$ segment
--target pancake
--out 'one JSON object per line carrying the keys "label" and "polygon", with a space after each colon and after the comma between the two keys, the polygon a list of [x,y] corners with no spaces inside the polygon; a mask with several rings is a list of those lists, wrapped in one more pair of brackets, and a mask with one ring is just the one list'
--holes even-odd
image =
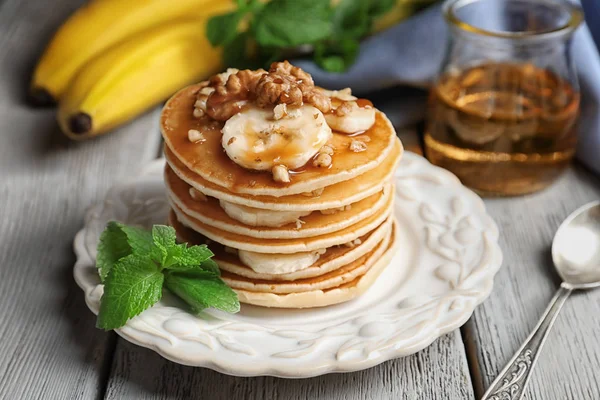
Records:
{"label": "pancake", "polygon": [[[360,237],[361,243],[355,247],[337,246],[328,248],[313,265],[305,269],[285,274],[274,274],[258,273],[242,263],[236,255],[226,252],[223,247],[215,243],[210,246],[215,255],[214,259],[222,270],[244,277],[254,279],[264,279],[274,281],[290,281],[309,278],[325,274],[343,266],[363,256],[373,250],[391,230],[392,221],[390,218],[374,230]],[[177,219],[173,211],[169,216],[169,224],[175,228],[179,240],[188,243],[195,245],[206,243],[206,238],[181,224]]]}
{"label": "pancake", "polygon": [[[278,197],[313,191],[340,182],[349,180],[377,167],[390,155],[397,140],[393,126],[383,113],[376,111],[375,124],[359,136],[368,138],[367,149],[359,153],[349,150],[350,143],[356,135],[349,135],[334,132],[332,138],[328,143],[334,148],[333,162],[330,168],[313,167],[310,162],[300,170],[290,171],[292,178],[290,183],[279,183],[274,181],[271,172],[260,172],[248,170],[230,160],[223,150],[221,143],[221,129],[223,124],[217,121],[210,121],[205,118],[195,118],[192,114],[197,93],[201,87],[200,83],[183,89],[168,100],[161,115],[161,129],[166,145],[181,162],[194,173],[206,180],[235,193],[242,193],[254,195],[266,195]],[[188,138],[189,129],[201,131],[205,139],[202,143],[193,143]]]}
{"label": "pancake", "polygon": [[351,180],[338,183],[324,188],[319,196],[313,195],[309,192],[280,197],[266,196],[256,196],[231,192],[226,189],[208,181],[193,172],[177,159],[171,150],[165,145],[164,154],[169,165],[179,178],[206,195],[232,203],[250,207],[261,208],[277,211],[310,211],[335,208],[354,203],[374,194],[380,190],[385,183],[390,181],[400,160],[403,150],[400,140],[396,140],[391,154],[377,167]]}
{"label": "pancake", "polygon": [[323,214],[319,211],[314,211],[310,215],[301,217],[302,224],[297,226],[295,222],[284,225],[280,227],[249,226],[230,217],[223,209],[216,198],[207,197],[205,201],[194,200],[189,193],[190,186],[180,179],[176,175],[169,167],[165,169],[165,182],[170,200],[186,214],[205,224],[225,231],[262,239],[282,239],[312,237],[338,231],[354,224],[376,213],[388,204],[392,192],[390,183],[379,192],[358,202],[351,205],[349,209],[337,211],[332,214]]}
{"label": "pancake", "polygon": [[253,279],[237,275],[227,271],[222,271],[222,278],[231,288],[256,292],[263,292],[281,294],[303,292],[317,290],[323,290],[335,287],[351,281],[364,274],[386,250],[390,240],[391,232],[388,232],[376,247],[368,253],[341,267],[325,274],[314,277],[285,282],[272,281],[264,279]]}
{"label": "pancake", "polygon": [[173,210],[182,224],[214,241],[233,248],[262,253],[279,253],[286,254],[318,250],[350,242],[371,231],[389,218],[392,212],[393,196],[390,196],[385,206],[373,215],[355,224],[336,232],[307,238],[273,239],[266,240],[229,232],[207,225],[188,215],[175,204],[169,201]]}
{"label": "pancake", "polygon": [[397,226],[394,221],[392,236],[387,248],[381,256],[376,259],[371,267],[362,275],[349,282],[342,284],[337,287],[323,290],[313,290],[301,292],[283,294],[269,293],[238,289],[235,290],[241,303],[243,303],[266,307],[291,308],[304,308],[321,307],[336,304],[350,300],[362,294],[370,287],[385,268],[390,262],[398,247],[397,238]]}

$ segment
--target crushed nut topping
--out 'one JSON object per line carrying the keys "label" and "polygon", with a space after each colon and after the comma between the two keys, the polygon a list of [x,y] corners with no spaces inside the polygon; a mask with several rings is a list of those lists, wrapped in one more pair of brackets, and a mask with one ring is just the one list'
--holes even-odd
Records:
{"label": "crushed nut topping", "polygon": [[299,108],[295,107],[290,107],[292,108],[288,108],[288,116],[291,118],[297,118],[301,116],[302,114],[302,113]]}
{"label": "crushed nut topping", "polygon": [[[197,95],[198,105],[197,109],[201,109],[214,120],[225,121],[237,113],[248,101],[255,100],[258,105],[262,107],[284,104],[288,106],[300,106],[307,102],[323,112],[331,111],[331,100],[327,95],[315,87],[312,77],[301,69],[292,65],[288,61],[273,63],[268,71],[260,69],[256,71],[229,69],[224,73],[216,75],[210,79]],[[202,98],[207,98],[204,104]]]}
{"label": "crushed nut topping", "polygon": [[346,116],[359,106],[357,104],[355,101],[344,101],[342,104],[335,109],[335,114],[340,117]]}
{"label": "crushed nut topping", "polygon": [[203,133],[198,130],[193,129],[189,129],[191,130],[188,130],[188,138],[192,143],[202,142],[206,141],[206,139],[203,134]]}
{"label": "crushed nut topping", "polygon": [[272,168],[273,179],[277,182],[288,183],[290,182],[290,176],[287,168],[283,165],[277,165]]}
{"label": "crushed nut topping", "polygon": [[274,113],[274,118],[275,120],[279,120],[287,116],[287,105],[285,104],[277,104],[279,105],[275,106],[273,111]]}
{"label": "crushed nut topping", "polygon": [[332,165],[332,159],[331,155],[324,153],[320,152],[317,156],[313,162],[314,167],[326,168]]}
{"label": "crushed nut topping", "polygon": [[354,248],[356,246],[360,245],[362,243],[361,239],[355,239],[355,240],[344,244],[345,247]]}
{"label": "crushed nut topping", "polygon": [[194,188],[190,188],[189,190],[189,194],[191,198],[195,201],[207,201],[207,197],[201,192]]}
{"label": "crushed nut topping", "polygon": [[320,150],[319,152],[325,154],[329,155],[333,155],[334,153],[334,149],[329,145],[324,145]]}
{"label": "crushed nut topping", "polygon": [[302,219],[296,219],[295,224],[296,224],[296,228],[297,230],[301,229],[302,225],[306,223],[307,222],[300,220]]}
{"label": "crushed nut topping", "polygon": [[353,151],[354,152],[361,152],[367,150],[367,146],[366,143],[363,142],[358,140],[352,139],[349,146],[349,150]]}
{"label": "crushed nut topping", "polygon": [[319,188],[321,189],[317,189],[310,192],[306,192],[302,193],[303,196],[308,197],[317,197],[321,196],[324,190],[324,188]]}

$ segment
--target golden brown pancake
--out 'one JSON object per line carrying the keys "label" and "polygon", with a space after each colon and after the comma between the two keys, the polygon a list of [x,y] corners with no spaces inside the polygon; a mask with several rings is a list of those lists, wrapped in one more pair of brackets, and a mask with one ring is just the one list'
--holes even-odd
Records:
{"label": "golden brown pancake", "polygon": [[[390,155],[397,140],[393,126],[384,114],[377,111],[374,125],[359,136],[368,138],[367,149],[361,152],[349,151],[350,144],[356,135],[343,134],[334,132],[330,144],[334,150],[332,166],[328,168],[313,167],[310,161],[305,168],[291,172],[293,176],[290,183],[281,183],[275,182],[270,172],[248,170],[236,164],[224,153],[221,141],[222,135],[220,131],[223,124],[217,121],[211,121],[205,118],[193,118],[192,111],[200,85],[196,84],[183,89],[176,94],[166,103],[161,116],[161,129],[166,145],[187,168],[204,179],[235,193],[242,193],[254,195],[268,195],[278,197],[311,191],[351,179],[377,167]],[[190,128],[202,132],[205,139],[202,143],[193,143],[187,138]]]}
{"label": "golden brown pancake", "polygon": [[[341,267],[363,256],[373,250],[391,230],[392,220],[390,219],[372,231],[360,237],[360,244],[352,246],[334,246],[327,249],[313,265],[305,269],[283,274],[269,274],[256,272],[241,262],[237,255],[226,251],[224,247],[216,243],[210,243],[210,248],[215,254],[214,259],[222,271],[227,271],[240,276],[257,280],[264,279],[274,281],[291,281],[319,276]],[[207,244],[207,238],[181,224],[172,210],[169,216],[169,224],[175,228],[179,240],[194,245]]]}
{"label": "golden brown pancake", "polygon": [[386,205],[382,210],[353,225],[336,232],[305,238],[277,239],[260,239],[225,231],[205,224],[187,214],[170,200],[170,204],[178,219],[183,224],[208,238],[224,245],[238,249],[262,253],[274,253],[287,254],[317,250],[343,244],[350,242],[371,231],[389,218],[392,212],[393,196],[390,196]]}
{"label": "golden brown pancake", "polygon": [[299,238],[317,236],[341,230],[358,222],[378,212],[389,203],[389,199],[392,195],[391,184],[386,185],[381,191],[347,207],[343,210],[324,215],[319,211],[314,211],[309,215],[301,217],[302,223],[298,225],[294,222],[280,227],[249,226],[230,217],[222,208],[217,199],[208,196],[205,201],[194,200],[189,193],[190,186],[179,178],[168,166],[165,171],[165,182],[170,200],[188,215],[207,225],[226,231],[261,239],[280,239]]}
{"label": "golden brown pancake", "polygon": [[280,197],[268,196],[257,196],[240,193],[235,193],[208,181],[193,172],[177,159],[171,150],[165,145],[164,152],[168,163],[174,172],[183,180],[194,188],[208,196],[234,203],[251,207],[285,211],[309,211],[336,208],[357,202],[379,191],[385,183],[389,182],[400,160],[403,150],[401,142],[397,139],[391,154],[377,167],[353,179],[345,181],[323,188],[322,193],[316,194],[309,192]]}

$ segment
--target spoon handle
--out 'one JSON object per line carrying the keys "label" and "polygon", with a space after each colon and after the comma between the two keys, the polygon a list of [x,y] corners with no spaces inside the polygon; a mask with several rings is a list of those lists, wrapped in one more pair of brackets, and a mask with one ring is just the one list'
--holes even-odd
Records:
{"label": "spoon handle", "polygon": [[554,322],[565,301],[573,291],[564,285],[561,285],[538,323],[534,329],[523,344],[493,382],[483,396],[481,400],[517,400],[521,399],[541,349]]}

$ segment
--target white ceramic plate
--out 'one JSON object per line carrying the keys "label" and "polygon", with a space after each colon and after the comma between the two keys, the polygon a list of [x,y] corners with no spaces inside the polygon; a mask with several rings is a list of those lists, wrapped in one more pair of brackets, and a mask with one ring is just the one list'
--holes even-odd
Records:
{"label": "white ceramic plate", "polygon": [[[333,372],[347,372],[368,368],[390,359],[405,356],[423,349],[440,336],[459,327],[467,321],[474,309],[491,291],[494,276],[501,264],[502,254],[497,244],[498,232],[496,225],[486,213],[481,199],[463,186],[454,175],[430,164],[420,156],[407,152],[395,176],[396,189],[395,212],[400,224],[399,236],[400,248],[388,267],[365,294],[350,302],[318,309],[302,310],[272,309],[243,305],[240,313],[231,315],[211,309],[198,316],[187,313],[177,301],[166,293],[162,301],[131,320],[116,332],[129,341],[154,350],[170,360],[187,365],[207,367],[227,374],[243,376],[268,375],[293,378],[308,377]],[[103,289],[95,268],[96,246],[100,234],[110,219],[148,226],[166,221],[168,209],[162,179],[164,160],[156,160],[140,175],[111,189],[104,203],[92,208],[87,215],[84,228],[77,234],[74,244],[77,260],[74,270],[75,279],[85,293],[86,303],[97,314]]]}

